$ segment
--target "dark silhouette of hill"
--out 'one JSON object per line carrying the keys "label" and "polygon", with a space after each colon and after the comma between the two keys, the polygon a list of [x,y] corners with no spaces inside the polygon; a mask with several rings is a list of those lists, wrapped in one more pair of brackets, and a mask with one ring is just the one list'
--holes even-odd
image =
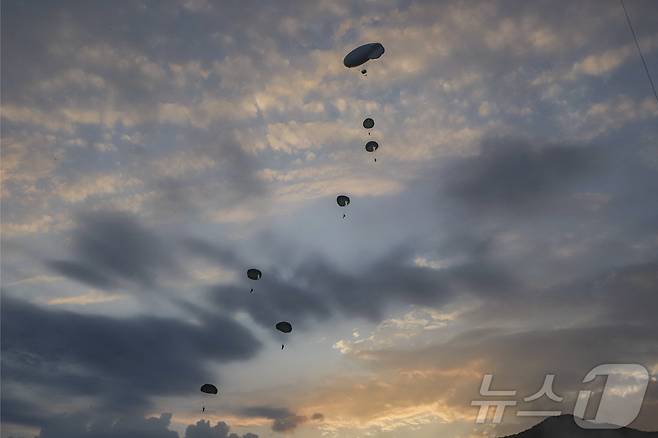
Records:
{"label": "dark silhouette of hill", "polygon": [[571,415],[563,415],[555,417],[550,417],[530,428],[517,434],[509,435],[503,438],[658,438],[658,432],[644,432],[629,428],[611,429],[584,429],[578,426]]}

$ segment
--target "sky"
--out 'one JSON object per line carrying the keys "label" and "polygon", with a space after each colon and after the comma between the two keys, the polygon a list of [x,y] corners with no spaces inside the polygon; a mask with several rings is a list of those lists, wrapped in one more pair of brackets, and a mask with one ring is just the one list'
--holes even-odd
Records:
{"label": "sky", "polygon": [[[519,400],[538,391],[546,374],[555,374],[554,391],[565,399],[557,408],[570,413],[587,371],[603,363],[641,363],[653,376],[634,428],[658,431],[658,195],[658,109],[620,5],[616,0],[565,2],[363,0],[278,2],[185,0],[121,1],[2,1],[1,260],[2,437],[83,438],[428,437],[474,438],[516,433],[542,419],[518,417],[510,407],[499,425],[475,423],[482,376],[493,373],[493,388],[518,390]],[[658,5],[652,0],[626,0],[649,70],[658,78]],[[367,64],[367,77],[342,65],[343,56],[356,46],[376,40],[385,46],[384,56]],[[204,397],[198,388],[206,382],[218,385],[220,396]],[[295,329],[287,336],[273,330],[277,321],[290,321]],[[264,273],[258,282],[247,280],[246,270],[255,266]],[[352,197],[345,210],[335,204],[339,193]],[[381,145],[373,155],[363,149],[371,138]],[[518,407],[557,407],[542,399]],[[370,133],[361,126],[365,116],[376,120]]]}

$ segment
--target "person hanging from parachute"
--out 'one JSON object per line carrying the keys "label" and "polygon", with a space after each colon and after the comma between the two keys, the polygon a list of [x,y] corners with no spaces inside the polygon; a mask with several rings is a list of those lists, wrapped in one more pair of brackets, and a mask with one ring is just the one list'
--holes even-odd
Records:
{"label": "person hanging from parachute", "polygon": [[[255,281],[259,280],[262,276],[262,272],[259,270],[255,268],[251,268],[247,270],[247,277],[251,280]],[[254,288],[251,288],[250,293],[254,293]]]}
{"label": "person hanging from parachute", "polygon": [[[280,321],[282,322],[278,322],[275,326],[276,329],[281,332],[287,334],[291,332],[292,330],[292,326],[290,322],[284,321]],[[284,347],[284,344],[282,344],[281,348],[283,351]]]}
{"label": "person hanging from parachute", "polygon": [[[349,52],[344,58],[343,62],[345,67],[352,68],[361,66],[371,60],[380,58],[385,52],[384,46],[380,43],[376,42],[362,45]],[[364,65],[361,70],[362,76],[367,76],[367,70]]]}
{"label": "person hanging from parachute", "polygon": [[[374,153],[378,148],[379,146],[377,142],[375,141],[368,141],[365,146],[365,150],[370,153]],[[376,156],[374,159],[375,163],[377,160]]]}
{"label": "person hanging from parachute", "polygon": [[[338,195],[336,199],[338,206],[343,207],[347,207],[350,203],[351,202],[349,197],[345,195]],[[346,214],[344,212],[343,217],[344,220],[346,218]]]}
{"label": "person hanging from parachute", "polygon": [[[218,394],[218,390],[216,386],[212,384],[206,383],[207,384],[203,384],[200,388],[200,392],[201,392],[210,396],[213,396]],[[205,400],[202,407],[202,413],[205,413],[206,406],[205,405]]]}

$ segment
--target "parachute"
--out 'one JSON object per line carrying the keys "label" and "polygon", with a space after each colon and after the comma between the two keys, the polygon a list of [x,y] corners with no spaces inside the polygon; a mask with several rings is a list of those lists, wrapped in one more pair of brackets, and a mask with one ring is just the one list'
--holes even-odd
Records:
{"label": "parachute", "polygon": [[345,207],[350,204],[350,199],[348,196],[344,195],[339,195],[336,200],[337,204],[341,207]]}
{"label": "parachute", "polygon": [[[341,207],[345,207],[349,205],[350,203],[350,199],[348,196],[344,195],[338,195],[336,199],[337,204]],[[346,214],[343,214],[343,219],[347,218],[346,217]]]}
{"label": "parachute", "polygon": [[[283,333],[290,333],[292,330],[292,326],[290,322],[285,321],[281,321],[276,324],[275,327],[277,330]],[[284,345],[283,343],[281,348],[282,350],[284,349]]]}
{"label": "parachute", "polygon": [[374,127],[375,123],[373,119],[371,118],[366,118],[363,122],[363,127],[366,129],[371,129]]}
{"label": "parachute", "polygon": [[371,43],[365,44],[354,49],[346,55],[343,62],[346,67],[350,68],[357,67],[372,59],[380,58],[385,52],[384,46],[380,43]]}
{"label": "parachute", "polygon": [[211,384],[205,384],[201,386],[200,391],[207,394],[218,394],[218,390],[216,386]]}
{"label": "parachute", "polygon": [[252,280],[258,280],[262,277],[262,273],[260,270],[253,268],[247,270],[247,277]]}
{"label": "parachute", "polygon": [[[214,395],[218,394],[218,390],[216,386],[215,385],[206,383],[201,386],[200,389],[201,392],[207,395],[203,398],[207,397],[210,397]],[[202,413],[205,413],[206,406],[205,405],[205,401],[202,405]]]}
{"label": "parachute", "polygon": [[[247,270],[247,277],[250,279],[255,281],[260,279],[262,277],[262,273],[259,269],[251,268]],[[254,289],[252,288],[250,292],[253,293]]]}
{"label": "parachute", "polygon": [[[365,150],[368,152],[372,153],[376,151],[377,150],[379,146],[377,142],[373,141],[368,141],[365,146]],[[374,158],[375,163],[377,159],[378,158]]]}
{"label": "parachute", "polygon": [[275,326],[276,329],[284,333],[290,333],[292,330],[292,326],[290,322],[284,321],[280,321],[282,322],[278,322]]}

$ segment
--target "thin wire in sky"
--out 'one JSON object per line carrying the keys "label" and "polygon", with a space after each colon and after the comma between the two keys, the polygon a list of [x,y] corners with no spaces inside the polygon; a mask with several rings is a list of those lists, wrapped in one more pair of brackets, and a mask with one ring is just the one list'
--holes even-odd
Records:
{"label": "thin wire in sky", "polygon": [[658,102],[658,95],[652,78],[645,59],[641,50],[636,33],[634,29],[628,13],[624,3],[624,0],[620,0],[627,22],[632,34],[638,52],[643,64],[644,68],[652,89],[657,102]]}

